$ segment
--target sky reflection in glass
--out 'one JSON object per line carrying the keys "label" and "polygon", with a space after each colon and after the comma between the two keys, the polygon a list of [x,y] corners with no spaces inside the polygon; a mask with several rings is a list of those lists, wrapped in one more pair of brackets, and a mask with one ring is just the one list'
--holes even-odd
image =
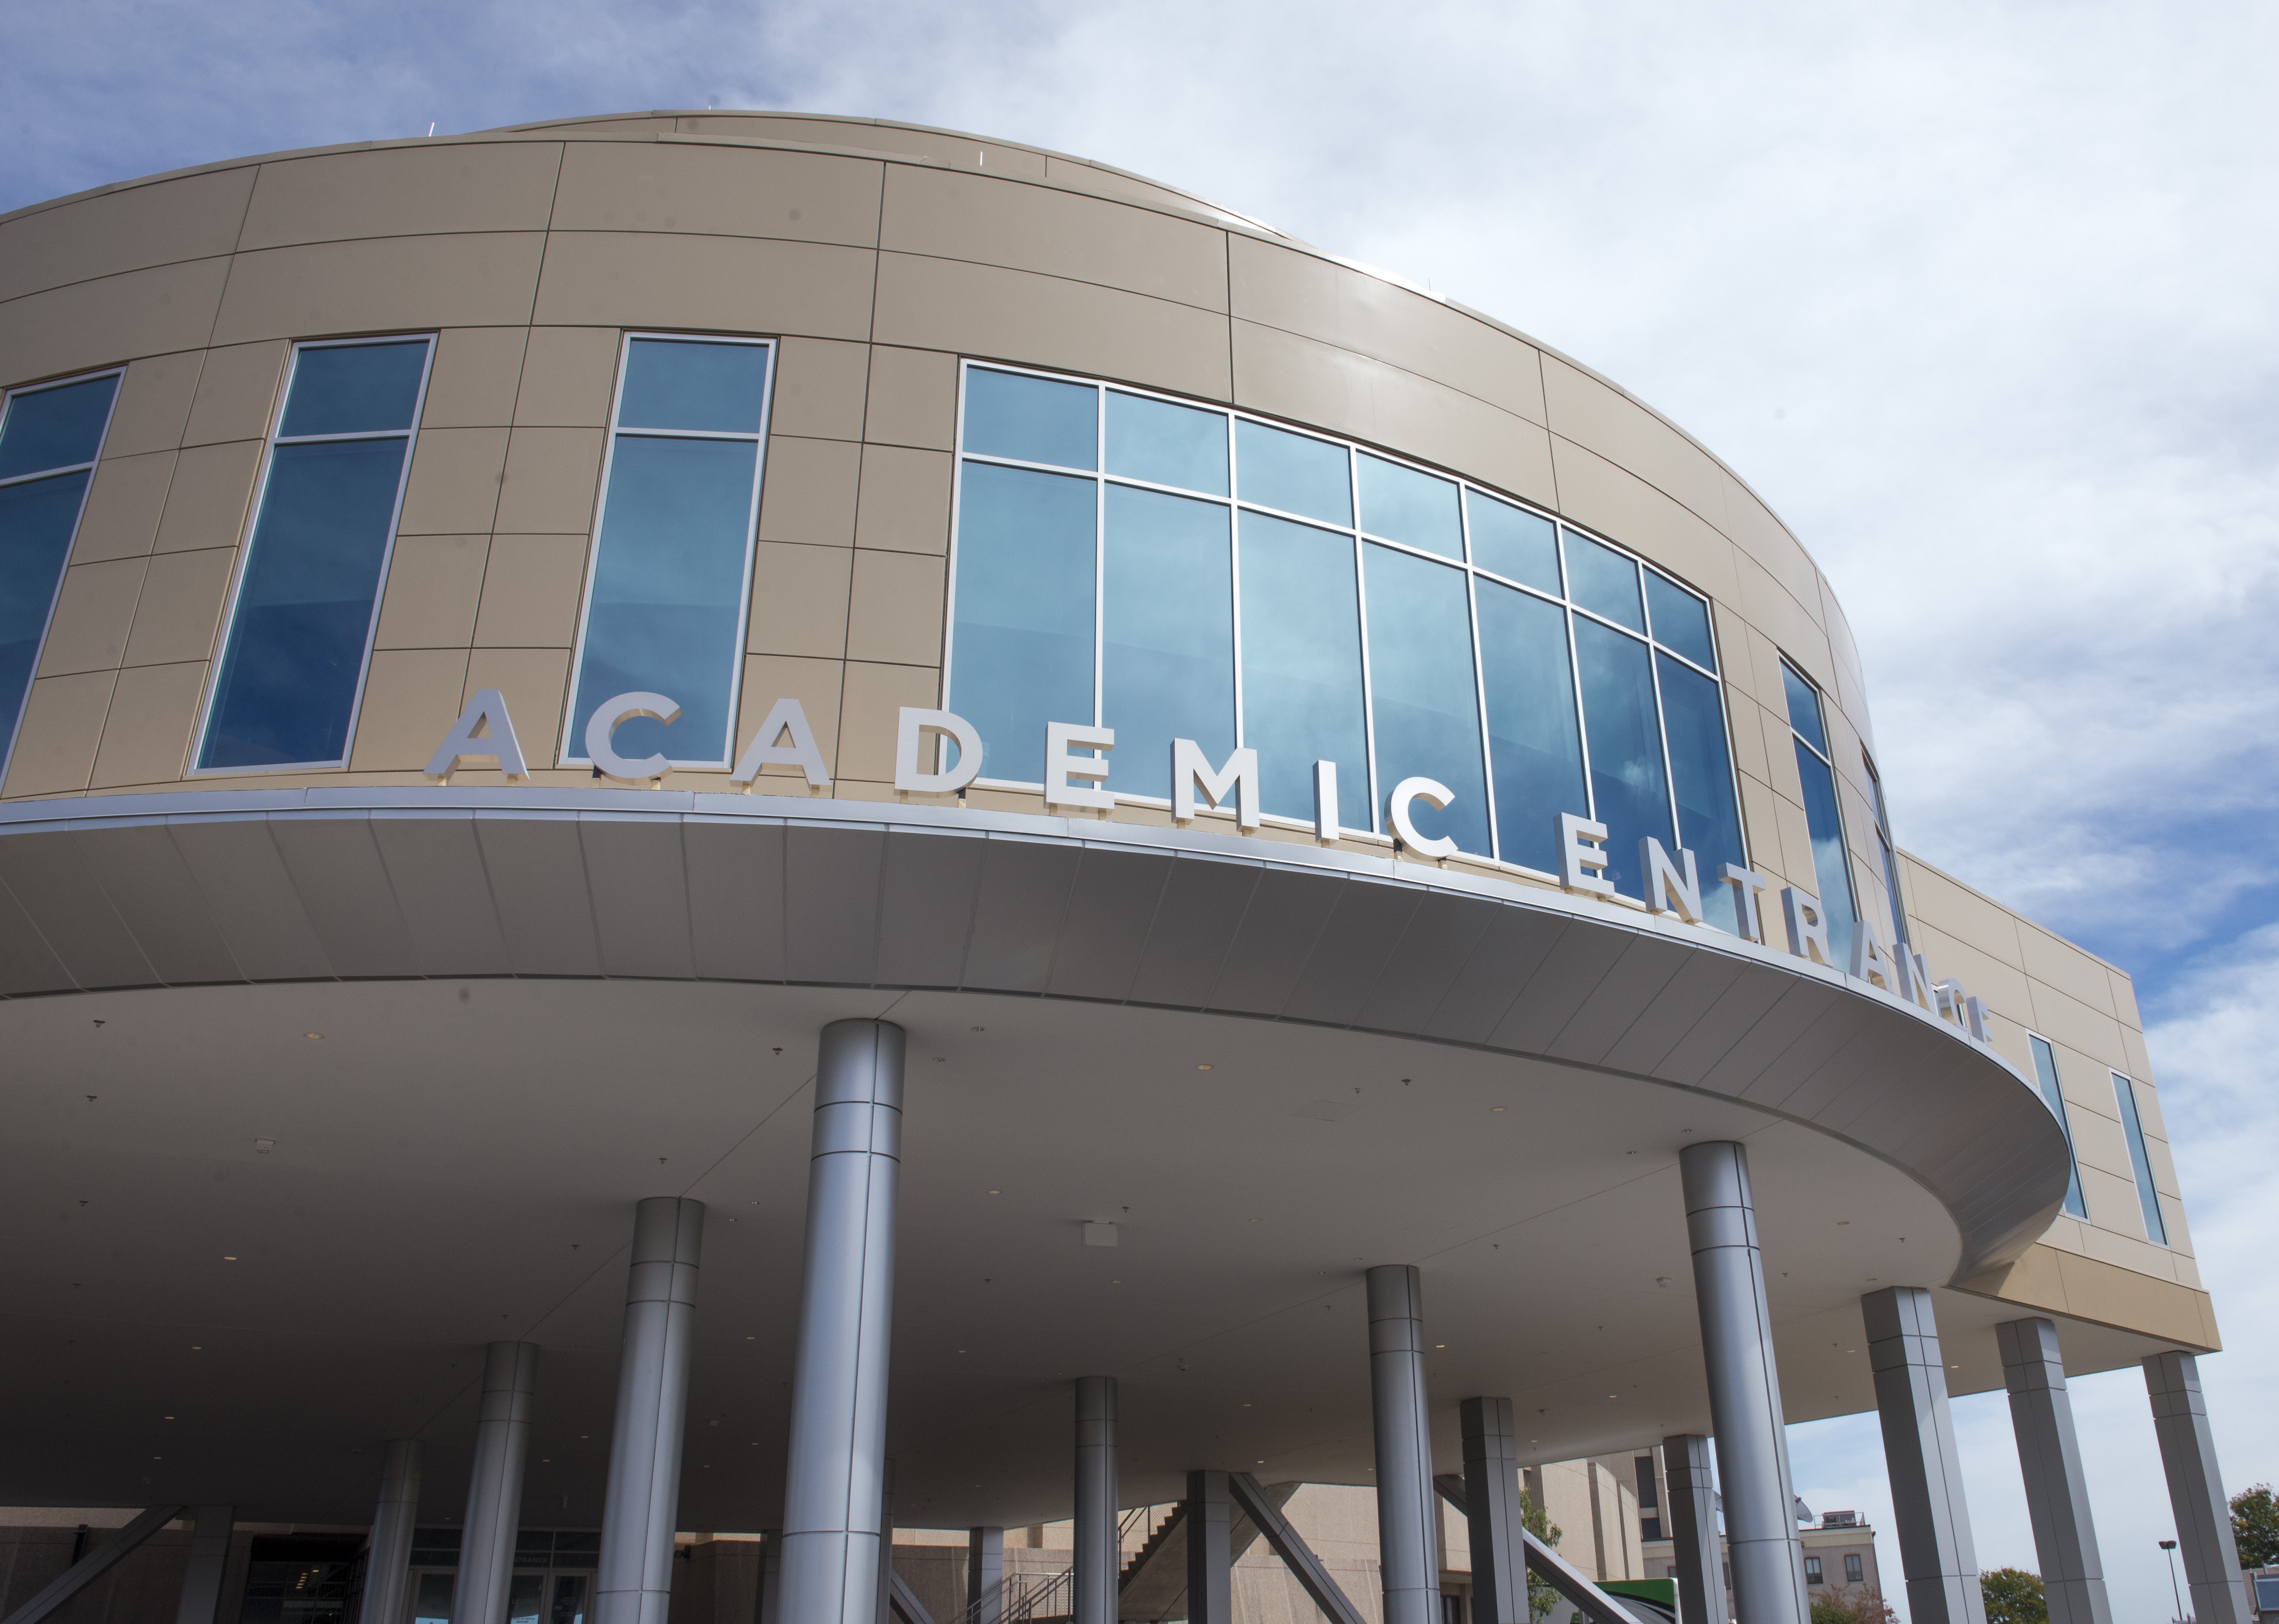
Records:
{"label": "sky reflection in glass", "polygon": [[1244,501],[1343,526],[1353,523],[1350,478],[1345,448],[1246,419],[1236,422],[1239,497]]}
{"label": "sky reflection in glass", "polygon": [[1121,793],[1168,798],[1172,793],[1169,751],[1175,737],[1193,739],[1216,767],[1235,747],[1232,563],[1227,508],[1216,503],[1112,485],[1106,488],[1102,652],[1103,723],[1116,732],[1111,781]]}
{"label": "sky reflection in glass", "polygon": [[1642,896],[1637,843],[1648,835],[1673,846],[1669,797],[1648,652],[1646,645],[1585,618],[1573,623],[1596,820],[1608,827],[1606,877],[1625,896]]}
{"label": "sky reflection in glass", "polygon": [[1339,823],[1346,827],[1375,829],[1370,811],[1358,607],[1353,543],[1348,537],[1251,512],[1239,516],[1245,738],[1260,747],[1262,803],[1265,811],[1309,821],[1314,816],[1313,764],[1323,759],[1337,762]]}
{"label": "sky reflection in glass", "polygon": [[967,370],[964,413],[964,448],[971,453],[1088,471],[1096,469],[1098,452],[1098,389],[1089,387],[974,367]]}
{"label": "sky reflection in glass", "polygon": [[1032,784],[1042,782],[1046,724],[1052,721],[1089,724],[1093,716],[1095,483],[1087,479],[969,462],[963,472],[949,709],[973,724],[984,741],[984,777]]}
{"label": "sky reflection in glass", "polygon": [[1495,790],[1498,834],[1502,860],[1554,874],[1558,873],[1556,815],[1588,808],[1564,614],[1561,607],[1486,580],[1477,586],[1481,658]]}
{"label": "sky reflection in glass", "polygon": [[1361,528],[1376,535],[1460,561],[1462,557],[1462,524],[1458,503],[1458,487],[1453,482],[1359,452],[1356,465],[1361,506]]}
{"label": "sky reflection in glass", "polygon": [[1485,855],[1492,852],[1465,578],[1462,571],[1370,542],[1364,548],[1370,680],[1380,796],[1388,796],[1404,778],[1432,778],[1454,793],[1449,807],[1439,810],[1421,801],[1413,803],[1413,821],[1423,839],[1454,838],[1464,852]]}
{"label": "sky reflection in glass", "polygon": [[1630,630],[1642,632],[1646,630],[1639,594],[1638,566],[1630,557],[1570,531],[1565,532],[1567,567],[1572,601],[1578,606]]}
{"label": "sky reflection in glass", "polygon": [[1556,597],[1562,595],[1555,525],[1548,519],[1472,491],[1466,494],[1474,564]]}
{"label": "sky reflection in glass", "polygon": [[1106,434],[1109,474],[1224,496],[1228,494],[1228,438],[1225,415],[1110,390],[1108,395]]}
{"label": "sky reflection in glass", "polygon": [[1715,683],[1664,654],[1656,654],[1680,843],[1695,853],[1705,911],[1719,928],[1738,933],[1733,891],[1718,879],[1723,865],[1744,863],[1744,853],[1722,704]]}

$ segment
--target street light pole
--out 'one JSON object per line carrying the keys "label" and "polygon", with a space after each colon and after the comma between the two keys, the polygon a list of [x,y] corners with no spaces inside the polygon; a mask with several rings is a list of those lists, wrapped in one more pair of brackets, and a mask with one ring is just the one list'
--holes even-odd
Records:
{"label": "street light pole", "polygon": [[2181,1601],[2181,1594],[2176,1577],[2175,1555],[2178,1543],[2175,1539],[2158,1541],[2160,1549],[2167,1552],[2172,1580],[2172,1593],[2175,1597],[2177,1624],[2191,1624],[2184,1617]]}

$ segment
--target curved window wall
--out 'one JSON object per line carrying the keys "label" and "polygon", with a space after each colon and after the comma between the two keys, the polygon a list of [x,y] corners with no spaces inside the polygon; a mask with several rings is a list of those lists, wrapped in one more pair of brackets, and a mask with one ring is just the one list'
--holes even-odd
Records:
{"label": "curved window wall", "polygon": [[1431,777],[1454,793],[1446,808],[1413,808],[1419,834],[1545,874],[1556,873],[1555,816],[1584,812],[1608,825],[1609,876],[1625,894],[1638,894],[1637,842],[1646,835],[1696,852],[1712,916],[1733,929],[1730,889],[1715,884],[1721,864],[1745,861],[1714,633],[1706,600],[1621,550],[1500,495],[1336,440],[1113,386],[969,364],[963,369],[947,704],[981,734],[984,782],[1032,789],[1042,782],[1047,722],[1091,722],[1116,731],[1109,788],[1131,800],[1169,801],[1170,740],[1193,738],[1216,762],[1239,745],[1258,749],[1265,814],[1310,823],[1317,761],[1336,762],[1340,825],[1381,831],[1389,793],[1405,777]]}

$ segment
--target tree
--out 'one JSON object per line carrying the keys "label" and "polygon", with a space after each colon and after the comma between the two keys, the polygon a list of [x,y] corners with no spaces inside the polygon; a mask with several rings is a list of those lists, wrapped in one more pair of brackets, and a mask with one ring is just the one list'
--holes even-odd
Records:
{"label": "tree", "polygon": [[[1547,1546],[1556,1548],[1564,1531],[1550,1522],[1546,1512],[1536,1505],[1529,1492],[1523,1488],[1521,1492],[1522,1521],[1524,1528]],[[1528,1588],[1531,1624],[1546,1618],[1560,1603],[1560,1594],[1530,1567],[1528,1571]]]}
{"label": "tree", "polygon": [[1982,1591],[1988,1624],[2047,1624],[2048,1615],[2043,1582],[2037,1574],[2011,1567],[1985,1571],[1981,1576]]}
{"label": "tree", "polygon": [[2279,1507],[2270,1483],[2259,1483],[2230,1498],[2229,1504],[2238,1558],[2244,1570],[2279,1564]]}
{"label": "tree", "polygon": [[1811,1624],[1894,1624],[1896,1613],[1874,1588],[1863,1584],[1849,1588],[1838,1585],[1828,1585],[1823,1595],[1815,1595],[1811,1601]]}

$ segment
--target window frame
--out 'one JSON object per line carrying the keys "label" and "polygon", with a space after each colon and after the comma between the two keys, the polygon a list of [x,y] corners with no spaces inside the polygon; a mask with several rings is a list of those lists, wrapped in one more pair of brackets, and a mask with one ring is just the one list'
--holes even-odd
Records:
{"label": "window frame", "polygon": [[[2086,1207],[2086,1191],[2080,1180],[2078,1159],[2070,1127],[2069,1111],[2065,1105],[2060,1072],[2057,1063],[2054,1042],[2033,1029],[2025,1028],[2030,1059],[2037,1054],[2037,1045],[2049,1053],[2052,1084],[2057,1094],[2055,1115],[2067,1146],[2069,1173],[2068,1196],[2060,1214],[2081,1222],[2089,1222]],[[2077,1200],[2081,1210],[2076,1212],[2072,1209]],[[2038,1091],[2038,1067],[2035,1081]]]}
{"label": "window frame", "polygon": [[[959,361],[940,679],[941,703],[949,704],[953,686],[964,467],[970,462],[1065,477],[1090,478],[1095,485],[1093,726],[1103,725],[1104,686],[1105,491],[1111,483],[1222,505],[1229,515],[1236,747],[1249,745],[1243,676],[1240,515],[1246,510],[1348,539],[1354,548],[1370,826],[1343,831],[1345,836],[1390,845],[1379,780],[1364,548],[1375,544],[1462,573],[1464,583],[1490,851],[1462,857],[1556,884],[1558,876],[1501,857],[1477,592],[1481,578],[1551,605],[1562,614],[1574,719],[1580,748],[1585,816],[1597,817],[1575,631],[1577,615],[1616,632],[1646,647],[1669,826],[1681,843],[1684,834],[1671,761],[1658,655],[1671,658],[1714,684],[1721,710],[1733,814],[1744,867],[1749,864],[1749,834],[1741,801],[1725,659],[1711,597],[1632,549],[1508,492],[1363,441],[1243,408],[1108,379],[962,355]],[[1095,466],[1089,471],[967,450],[965,417],[969,374],[976,369],[1089,387],[1095,395]],[[1111,473],[1106,466],[1107,396],[1111,392],[1220,414],[1226,422],[1228,488],[1224,495]],[[1707,669],[1655,637],[1644,575],[1639,579],[1643,633],[1575,604],[1567,572],[1565,532],[1603,546],[1701,602],[1716,670]],[[1343,525],[1240,497],[1238,425],[1246,421],[1319,442],[1346,455],[1351,522]],[[1454,485],[1462,553],[1459,558],[1386,537],[1366,528],[1359,491],[1361,455]],[[1551,524],[1561,590],[1556,596],[1475,562],[1469,494],[1474,492]],[[983,777],[972,781],[977,788],[1039,793],[1042,784]],[[1170,799],[1111,790],[1118,803],[1168,810]],[[1266,812],[1263,822],[1293,831],[1312,828],[1306,820]]]}
{"label": "window frame", "polygon": [[[594,766],[584,752],[584,717],[576,716],[605,517],[618,445],[622,435],[752,443],[756,448],[734,640],[735,654],[727,693],[728,726],[720,756],[704,759],[666,757],[671,770],[725,770],[733,763],[744,670],[748,659],[752,589],[756,569],[757,525],[764,484],[774,395],[783,340],[777,335],[622,328],[602,462],[589,522],[587,551],[568,670],[556,766],[580,770]],[[619,417],[632,343],[637,341],[742,345],[768,350],[758,428],[751,436],[727,431],[620,428]]]}
{"label": "window frame", "polygon": [[[440,337],[439,328],[295,341],[273,396],[254,493],[240,531],[228,593],[208,657],[208,670],[184,773],[186,778],[229,778],[330,770],[346,770],[352,761],[398,533]],[[404,451],[365,632],[357,678],[343,737],[341,755],[336,760],[215,767],[198,764],[205,749],[228,647],[251,558],[251,544],[265,508],[278,446],[390,439],[402,435]],[[406,429],[284,437],[280,433],[301,356],[305,350],[412,341],[425,344],[419,384]]]}
{"label": "window frame", "polygon": [[2122,1126],[2130,1157],[2130,1180],[2137,1189],[2147,1242],[2165,1249],[2171,1249],[2166,1217],[2160,1210],[2160,1194],[2154,1178],[2134,1078],[2121,1071],[2108,1068],[2116,1092],[2116,1104],[2122,1107]]}
{"label": "window frame", "polygon": [[[1784,716],[1795,744],[1805,749],[1826,767],[1830,774],[1831,807],[1837,820],[1837,835],[1844,858],[1843,869],[1852,918],[1855,923],[1865,920],[1860,903],[1856,877],[1853,874],[1852,854],[1848,827],[1842,807],[1841,778],[1835,770],[1832,754],[1817,747],[1799,731],[1786,711],[1786,694],[1784,687]],[[1793,674],[1813,694],[1818,711],[1823,739],[1829,734],[1826,693],[1797,663],[1783,653],[1779,660],[1784,670]],[[1815,884],[1822,883],[1815,871]]]}
{"label": "window frame", "polygon": [[1862,745],[1862,765],[1871,787],[1871,804],[1884,872],[1884,885],[1896,947],[1905,951],[1910,946],[1904,899],[1900,885],[1896,844],[1891,831],[1882,778],[1874,759]]}
{"label": "window frame", "polygon": [[77,540],[124,386],[127,366],[121,365],[62,376],[0,390],[0,429],[18,398],[110,377],[118,380],[96,440],[94,456],[86,462],[64,464],[0,479],[0,490],[84,471],[89,476],[73,521],[70,540],[42,620],[27,679],[23,701],[0,747],[0,785],[4,786],[31,700],[62,593],[71,570]]}

